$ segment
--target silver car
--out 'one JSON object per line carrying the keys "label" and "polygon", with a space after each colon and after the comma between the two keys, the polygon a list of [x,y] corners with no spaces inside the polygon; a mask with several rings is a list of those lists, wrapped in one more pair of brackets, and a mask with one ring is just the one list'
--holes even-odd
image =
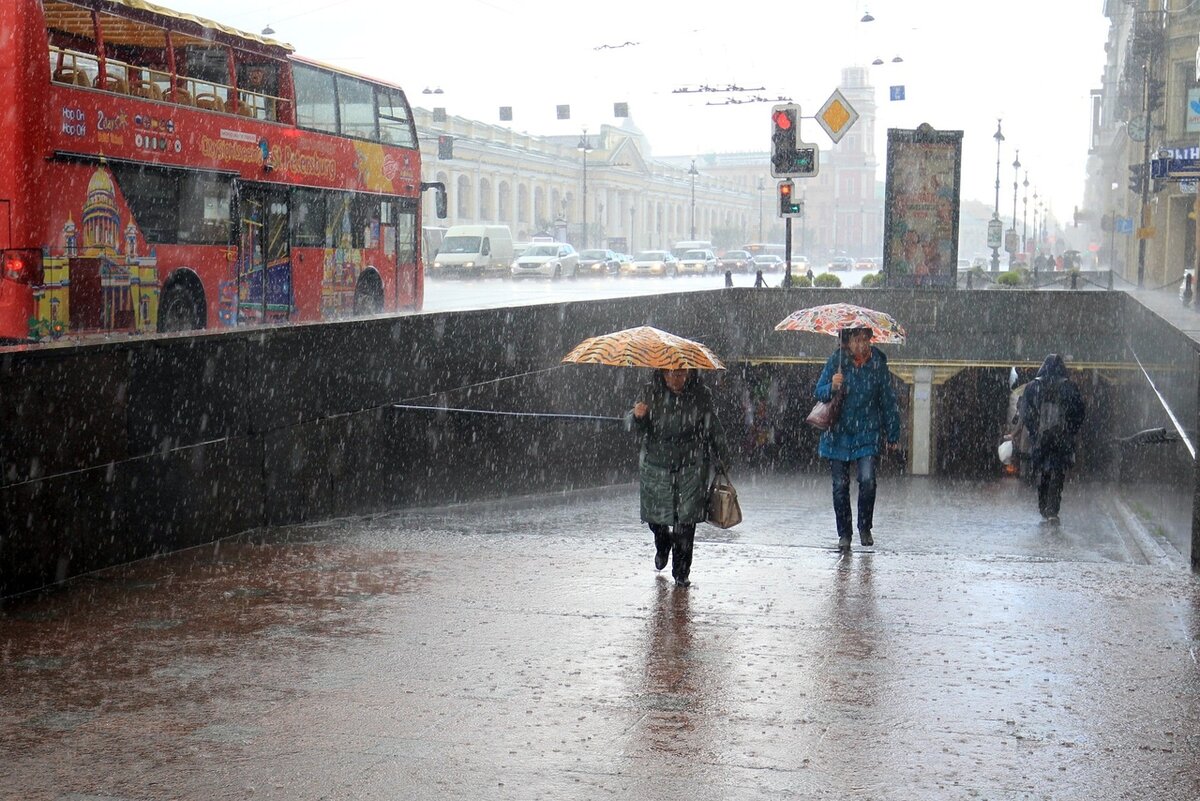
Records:
{"label": "silver car", "polygon": [[514,278],[543,277],[556,280],[564,277],[575,278],[578,274],[579,256],[571,244],[554,242],[546,243],[532,243],[527,250],[513,262],[511,273]]}
{"label": "silver car", "polygon": [[716,272],[717,266],[717,260],[715,254],[710,250],[688,250],[679,258],[677,270],[679,274],[698,274],[703,275]]}

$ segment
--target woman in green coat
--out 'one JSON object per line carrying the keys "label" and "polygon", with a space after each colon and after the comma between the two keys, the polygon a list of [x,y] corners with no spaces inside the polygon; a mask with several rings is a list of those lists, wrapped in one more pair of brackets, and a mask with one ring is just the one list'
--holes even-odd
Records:
{"label": "woman in green coat", "polygon": [[696,524],[705,520],[710,468],[714,457],[721,468],[728,469],[729,455],[723,429],[714,409],[710,391],[702,382],[696,370],[658,370],[651,382],[645,386],[638,401],[627,417],[630,426],[643,435],[639,464],[641,518],[654,533],[656,550],[655,570],[664,569],[669,554],[676,586],[688,587]]}

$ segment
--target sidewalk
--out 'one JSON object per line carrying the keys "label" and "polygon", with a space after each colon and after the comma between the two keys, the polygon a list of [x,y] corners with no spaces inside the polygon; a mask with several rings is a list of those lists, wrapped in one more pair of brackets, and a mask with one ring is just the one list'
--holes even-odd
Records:
{"label": "sidewalk", "polygon": [[691,589],[678,589],[652,568],[651,534],[638,523],[635,488],[425,510],[283,530],[86,577],[48,597],[21,599],[0,611],[0,798],[30,801],[164,801],[168,799],[846,799],[1194,799],[1200,796],[1200,584],[1181,562],[1129,527],[1107,486],[1068,484],[1060,530],[1040,525],[1033,497],[1015,479],[974,485],[913,478],[881,479],[873,551],[836,555],[826,477],[756,478],[736,475],[747,519],[729,532],[700,526]]}

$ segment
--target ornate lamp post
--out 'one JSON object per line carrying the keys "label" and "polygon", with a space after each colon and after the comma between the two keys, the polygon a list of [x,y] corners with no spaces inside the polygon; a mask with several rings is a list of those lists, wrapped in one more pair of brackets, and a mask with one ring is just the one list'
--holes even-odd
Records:
{"label": "ornate lamp post", "polygon": [[696,178],[699,174],[696,168],[695,161],[693,158],[688,174],[691,179],[691,204],[690,227],[690,239],[695,240],[696,235],[695,222],[695,184]]}
{"label": "ornate lamp post", "polygon": [[582,197],[581,222],[582,228],[581,249],[586,249],[588,246],[588,226],[587,203],[587,154],[591,149],[588,141],[586,127],[576,148],[582,152],[582,163],[583,167],[582,176]]}
{"label": "ornate lamp post", "polygon": [[1035,254],[1040,251],[1040,247],[1037,241],[1039,206],[1039,196],[1035,187],[1035,190],[1033,196],[1033,206],[1034,224],[1033,228],[1034,232],[1034,240],[1032,249]]}
{"label": "ornate lamp post", "polygon": [[1027,170],[1022,184],[1024,189],[1022,199],[1022,252],[1027,254],[1029,253],[1027,232],[1028,212],[1028,190],[1029,184]]}
{"label": "ornate lamp post", "polygon": [[993,137],[997,143],[996,175],[995,186],[995,200],[993,217],[989,229],[989,235],[992,250],[991,267],[992,271],[999,271],[999,230],[1001,226],[998,210],[1000,183],[1000,150],[1004,137],[1001,131],[1001,119],[998,119],[997,129]]}
{"label": "ornate lamp post", "polygon": [[[1012,223],[1010,229],[1015,239],[1016,233],[1015,225],[1017,202],[1018,186],[1019,186],[1017,178],[1019,170],[1021,166],[1019,160],[1019,148],[1015,152],[1015,158],[1013,163],[1014,173],[1014,179],[1013,186],[1014,190],[1013,203]],[[1016,251],[1015,247],[1010,253],[1010,259],[1009,266],[1012,267],[1015,263]]]}

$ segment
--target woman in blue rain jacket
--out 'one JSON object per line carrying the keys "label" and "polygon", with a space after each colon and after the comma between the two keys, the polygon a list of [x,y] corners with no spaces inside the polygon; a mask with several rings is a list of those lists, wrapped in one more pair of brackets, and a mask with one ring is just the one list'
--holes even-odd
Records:
{"label": "woman in blue rain jacket", "polygon": [[816,400],[830,401],[838,390],[844,393],[840,415],[837,422],[820,436],[819,455],[830,461],[833,500],[840,550],[850,549],[853,522],[850,505],[850,468],[855,467],[858,484],[858,529],[862,546],[873,545],[872,527],[876,488],[876,471],[881,435],[885,435],[889,450],[898,448],[900,433],[899,411],[885,354],[871,344],[871,329],[846,329],[841,332],[841,347],[828,359],[815,389]]}

